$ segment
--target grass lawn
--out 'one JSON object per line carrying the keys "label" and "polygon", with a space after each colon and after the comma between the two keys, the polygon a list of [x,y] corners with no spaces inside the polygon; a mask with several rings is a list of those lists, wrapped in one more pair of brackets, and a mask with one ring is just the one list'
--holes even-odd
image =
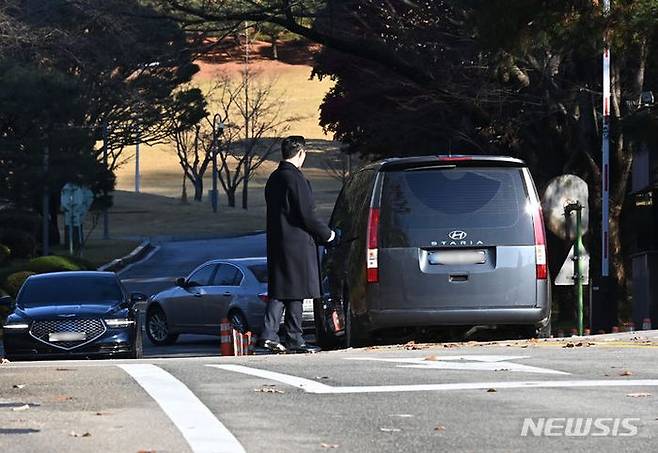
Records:
{"label": "grass lawn", "polygon": [[[209,237],[248,233],[264,230],[265,223],[264,185],[269,175],[277,166],[278,154],[261,166],[249,187],[249,210],[241,209],[242,190],[236,194],[237,208],[229,208],[220,185],[220,209],[216,215],[211,210],[208,193],[211,187],[211,169],[207,172],[204,182],[204,198],[202,202],[192,201],[193,191],[191,185],[187,184],[188,203],[181,203],[182,174],[173,145],[144,146],[140,147],[141,193],[134,193],[134,158],[116,171],[117,183],[113,207],[109,213],[111,241],[102,241],[102,225],[98,225],[89,239],[85,257],[95,263],[106,262],[129,253],[143,238],[175,236],[180,237]],[[253,63],[253,68],[264,80],[275,79],[274,97],[280,96],[283,103],[283,116],[300,116],[304,119],[292,124],[289,134],[301,134],[309,139],[309,157],[304,169],[305,175],[311,180],[320,214],[327,220],[340,189],[340,183],[329,175],[323,164],[325,150],[336,150],[339,145],[326,137],[318,124],[319,106],[324,96],[333,85],[331,80],[309,80],[311,67],[304,64],[286,64],[279,61],[258,60]],[[201,63],[201,70],[193,82],[203,89],[209,86],[218,73],[228,74],[232,77],[240,77],[241,63],[224,62],[220,64]],[[134,149],[128,149],[125,156],[129,158]]]}

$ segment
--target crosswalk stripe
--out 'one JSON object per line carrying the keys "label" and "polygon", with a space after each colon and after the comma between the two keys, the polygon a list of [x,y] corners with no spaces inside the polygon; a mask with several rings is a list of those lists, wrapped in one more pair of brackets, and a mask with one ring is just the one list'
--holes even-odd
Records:
{"label": "crosswalk stripe", "polygon": [[233,435],[198,398],[190,389],[172,375],[159,367],[151,364],[123,364],[118,366],[128,373],[158,404],[178,429],[186,440],[194,453],[245,453],[244,448]]}

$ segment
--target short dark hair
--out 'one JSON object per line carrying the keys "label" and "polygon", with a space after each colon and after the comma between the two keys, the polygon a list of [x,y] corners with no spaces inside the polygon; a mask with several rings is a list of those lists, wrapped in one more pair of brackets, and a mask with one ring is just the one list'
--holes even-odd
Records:
{"label": "short dark hair", "polygon": [[305,138],[302,136],[297,135],[295,136],[289,136],[285,138],[282,142],[281,147],[282,156],[284,160],[290,159],[297,155],[306,145]]}

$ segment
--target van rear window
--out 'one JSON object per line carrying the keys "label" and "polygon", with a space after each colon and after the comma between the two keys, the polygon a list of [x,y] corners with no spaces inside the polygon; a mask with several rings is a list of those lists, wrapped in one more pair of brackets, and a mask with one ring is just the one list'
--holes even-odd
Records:
{"label": "van rear window", "polygon": [[528,200],[520,168],[450,168],[389,172],[385,173],[381,204],[381,216],[380,235],[383,247],[431,246],[446,247],[474,247],[486,245],[529,245],[534,243],[531,213],[527,211]]}

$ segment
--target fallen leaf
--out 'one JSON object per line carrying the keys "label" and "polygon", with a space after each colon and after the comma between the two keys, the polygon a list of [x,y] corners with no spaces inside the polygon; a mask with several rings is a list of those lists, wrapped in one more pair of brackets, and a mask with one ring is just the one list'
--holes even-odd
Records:
{"label": "fallen leaf", "polygon": [[74,431],[72,431],[68,434],[72,437],[91,437],[91,433],[87,432],[80,434]]}
{"label": "fallen leaf", "polygon": [[335,449],[339,447],[339,445],[337,444],[333,444],[321,443],[320,445],[322,448]]}
{"label": "fallen leaf", "polygon": [[30,407],[30,405],[28,404],[23,404],[25,405],[14,407],[13,406],[12,411],[24,411],[29,409]]}
{"label": "fallen leaf", "polygon": [[400,432],[401,430],[402,429],[396,428],[388,428],[380,427],[379,430],[383,432]]}
{"label": "fallen leaf", "polygon": [[631,376],[634,374],[630,371],[626,370],[621,373],[620,372],[620,376]]}
{"label": "fallen leaf", "polygon": [[495,371],[510,371],[510,369],[506,368],[503,368],[499,369],[495,369]]}
{"label": "fallen leaf", "polygon": [[436,355],[431,355],[424,358],[425,361],[438,361],[441,359]]}
{"label": "fallen leaf", "polygon": [[562,347],[565,348],[573,348],[574,346],[574,344],[572,343],[567,343]]}
{"label": "fallen leaf", "polygon": [[282,390],[271,387],[261,387],[263,388],[255,389],[254,390],[255,392],[270,393],[279,393],[281,394],[286,393]]}
{"label": "fallen leaf", "polygon": [[109,415],[109,413],[101,412],[96,412],[95,415],[98,416],[102,416]]}
{"label": "fallen leaf", "polygon": [[74,371],[73,369],[65,368],[56,368],[56,371]]}
{"label": "fallen leaf", "polygon": [[434,431],[445,431],[446,429],[446,427],[442,425],[437,425],[434,429]]}
{"label": "fallen leaf", "polygon": [[640,393],[630,393],[625,396],[629,397],[633,397],[635,398],[644,397],[649,397],[653,395],[650,393],[646,393],[642,392]]}
{"label": "fallen leaf", "polygon": [[14,384],[13,387],[15,389],[21,389],[25,387],[25,384]]}
{"label": "fallen leaf", "polygon": [[489,392],[497,392],[497,390],[493,388],[490,388],[486,391]]}
{"label": "fallen leaf", "polygon": [[316,376],[315,379],[321,380],[328,379],[330,378],[327,376]]}
{"label": "fallen leaf", "polygon": [[140,450],[136,453],[156,453],[156,451],[154,450]]}
{"label": "fallen leaf", "polygon": [[56,401],[69,401],[75,399],[71,396],[65,395],[56,395],[53,399]]}

